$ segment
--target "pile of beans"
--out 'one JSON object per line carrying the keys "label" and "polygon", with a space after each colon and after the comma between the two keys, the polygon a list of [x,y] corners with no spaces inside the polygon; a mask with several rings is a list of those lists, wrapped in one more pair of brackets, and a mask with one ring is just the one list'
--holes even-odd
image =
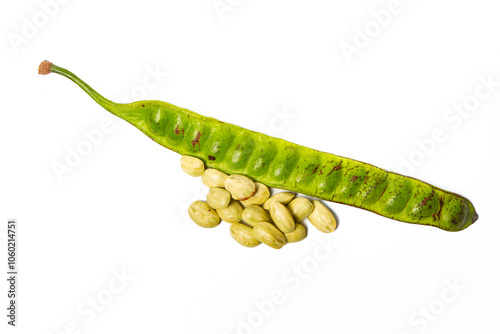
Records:
{"label": "pile of beans", "polygon": [[188,212],[192,220],[201,227],[210,228],[218,226],[222,220],[231,224],[230,233],[234,240],[246,247],[255,247],[262,243],[279,250],[286,244],[300,241],[306,238],[307,230],[302,222],[307,218],[319,231],[326,233],[334,232],[337,225],[334,215],[324,204],[317,200],[310,201],[303,197],[296,197],[296,193],[286,192],[280,192],[272,196],[267,186],[254,181],[243,175],[228,175],[216,169],[205,169],[204,163],[200,159],[185,155],[181,159],[181,168],[188,174],[194,177],[201,177],[203,183],[210,188],[207,195],[206,201],[195,201],[190,206]]}

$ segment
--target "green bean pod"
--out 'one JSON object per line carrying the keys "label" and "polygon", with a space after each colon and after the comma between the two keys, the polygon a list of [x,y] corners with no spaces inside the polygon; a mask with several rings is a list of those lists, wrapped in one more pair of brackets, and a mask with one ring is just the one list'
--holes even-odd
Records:
{"label": "green bean pod", "polygon": [[207,167],[215,168],[229,174],[241,174],[268,186],[301,193],[321,199],[358,207],[398,221],[433,226],[449,231],[458,231],[466,228],[477,220],[478,216],[471,202],[462,196],[439,188],[414,178],[390,172],[369,164],[319,151],[207,117],[165,102],[151,100],[122,104],[113,102],[103,97],[70,71],[44,60],[39,67],[39,74],[58,73],[73,81],[105,109],[135,126],[157,143],[182,155],[194,156],[202,160]]}

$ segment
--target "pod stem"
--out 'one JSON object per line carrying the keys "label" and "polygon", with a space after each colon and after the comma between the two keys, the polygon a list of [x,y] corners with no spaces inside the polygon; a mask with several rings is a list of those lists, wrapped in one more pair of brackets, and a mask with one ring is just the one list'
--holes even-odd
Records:
{"label": "pod stem", "polygon": [[93,99],[100,105],[112,113],[115,114],[120,105],[119,103],[116,103],[105,98],[97,92],[91,87],[77,76],[73,73],[50,62],[45,59],[39,66],[38,70],[38,74],[45,75],[51,73],[56,73],[61,75],[69,79],[75,83],[81,88]]}

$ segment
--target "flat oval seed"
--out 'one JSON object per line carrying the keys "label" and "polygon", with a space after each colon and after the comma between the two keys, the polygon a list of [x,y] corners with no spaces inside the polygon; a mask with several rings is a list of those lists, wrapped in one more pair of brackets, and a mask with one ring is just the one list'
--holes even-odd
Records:
{"label": "flat oval seed", "polygon": [[308,219],[311,223],[314,226],[320,231],[326,233],[330,233],[334,231],[337,227],[337,223],[335,218],[333,214],[327,207],[317,200],[313,200],[314,209],[308,217]]}
{"label": "flat oval seed", "polygon": [[298,242],[303,240],[306,238],[307,234],[307,229],[301,224],[296,224],[296,227],[294,231],[289,233],[285,233],[286,238],[288,243]]}
{"label": "flat oval seed", "polygon": [[244,209],[242,213],[242,220],[245,221],[248,225],[255,226],[257,223],[262,222],[272,222],[270,214],[261,207],[257,205],[250,205]]}
{"label": "flat oval seed", "polygon": [[229,223],[237,223],[241,221],[242,217],[242,213],[243,209],[239,202],[235,201],[236,200],[231,200],[229,204],[226,208],[216,210],[222,220]]}
{"label": "flat oval seed", "polygon": [[228,175],[216,169],[208,169],[203,172],[201,180],[207,186],[211,188],[215,187],[224,188],[225,186],[225,181],[228,176]]}
{"label": "flat oval seed", "polygon": [[246,200],[252,197],[256,190],[255,183],[249,178],[243,175],[239,175],[235,174],[236,175],[231,175],[226,178],[225,183],[225,188],[230,192],[232,197],[236,200]]}
{"label": "flat oval seed", "polygon": [[289,210],[282,204],[278,202],[273,202],[270,207],[270,211],[271,217],[276,226],[284,233],[289,233],[294,231],[295,227],[295,221]]}
{"label": "flat oval seed", "polygon": [[189,175],[195,177],[201,176],[203,174],[204,170],[204,165],[203,161],[197,158],[189,156],[182,156],[180,161],[182,170]]}
{"label": "flat oval seed", "polygon": [[188,210],[189,215],[194,222],[200,226],[206,228],[212,228],[218,226],[220,222],[220,218],[216,211],[213,209],[206,203],[202,201],[194,201],[190,206]]}
{"label": "flat oval seed", "polygon": [[256,190],[254,195],[247,200],[241,201],[241,202],[245,207],[253,204],[257,205],[261,205],[268,199],[270,195],[269,188],[265,185],[261,183],[255,182]]}
{"label": "flat oval seed", "polygon": [[207,195],[207,204],[211,207],[215,209],[221,209],[226,208],[229,204],[231,200],[231,198],[230,194],[227,190],[220,188],[210,188]]}
{"label": "flat oval seed", "polygon": [[282,248],[286,243],[286,239],[285,235],[272,224],[267,222],[262,222],[257,224],[253,229],[253,234],[256,239],[269,246],[273,248],[278,249]]}
{"label": "flat oval seed", "polygon": [[266,201],[263,205],[264,209],[268,210],[270,209],[270,205],[274,202],[278,202],[283,204],[286,205],[294,198],[296,194],[295,193],[287,192],[281,192],[274,195],[267,200]]}
{"label": "flat oval seed", "polygon": [[252,227],[239,223],[232,223],[230,229],[230,233],[234,240],[235,240],[242,245],[246,247],[256,247],[262,243],[254,237]]}
{"label": "flat oval seed", "polygon": [[287,207],[291,213],[296,222],[298,223],[305,219],[306,217],[310,215],[314,208],[313,204],[306,198],[302,197],[300,197],[292,200],[287,206]]}

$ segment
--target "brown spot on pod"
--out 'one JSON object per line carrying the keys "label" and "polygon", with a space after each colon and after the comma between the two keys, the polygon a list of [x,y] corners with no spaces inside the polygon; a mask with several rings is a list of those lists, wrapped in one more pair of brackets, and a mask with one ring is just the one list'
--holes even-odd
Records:
{"label": "brown spot on pod", "polygon": [[326,175],[329,176],[332,172],[340,169],[342,164],[342,160],[338,165],[334,166],[331,171]]}
{"label": "brown spot on pod", "polygon": [[196,132],[198,133],[196,134],[195,139],[194,138],[191,142],[193,146],[193,149],[197,143],[199,146],[199,140],[201,136],[201,133],[200,132]]}
{"label": "brown spot on pod", "polygon": [[179,130],[179,125],[177,125],[174,131],[176,135],[178,135],[182,132],[184,135],[184,130],[183,128]]}

